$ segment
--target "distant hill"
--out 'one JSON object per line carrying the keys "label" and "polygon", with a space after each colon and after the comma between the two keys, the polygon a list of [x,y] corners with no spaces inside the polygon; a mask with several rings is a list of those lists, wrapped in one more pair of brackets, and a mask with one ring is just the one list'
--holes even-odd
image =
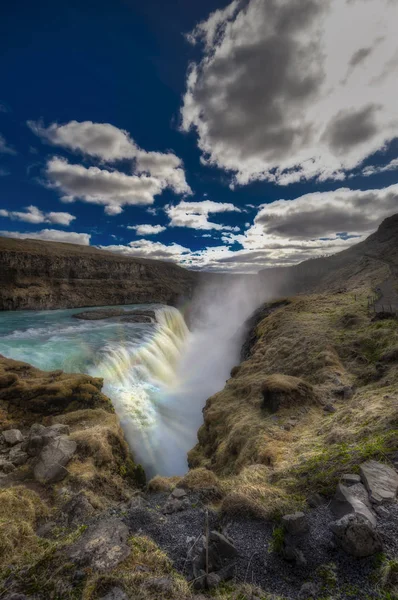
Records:
{"label": "distant hill", "polygon": [[96,248],[65,243],[13,239],[0,237],[0,310],[47,309],[113,305],[156,302],[174,305],[182,298],[190,297],[197,278],[197,274],[171,263],[125,256]]}
{"label": "distant hill", "polygon": [[292,295],[302,292],[335,292],[341,290],[359,290],[364,288],[375,287],[387,279],[394,279],[398,281],[398,213],[384,220],[376,231],[365,240],[341,252],[331,256],[308,260],[290,267],[271,268],[260,271],[260,275],[264,280],[267,286],[275,288],[275,295]]}

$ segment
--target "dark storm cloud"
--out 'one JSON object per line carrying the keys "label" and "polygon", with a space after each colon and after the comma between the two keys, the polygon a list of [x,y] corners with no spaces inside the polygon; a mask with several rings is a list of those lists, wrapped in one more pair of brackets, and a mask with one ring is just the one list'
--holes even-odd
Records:
{"label": "dark storm cloud", "polygon": [[358,110],[343,111],[339,112],[333,120],[329,124],[324,135],[324,138],[336,153],[343,153],[349,151],[352,147],[365,142],[370,139],[377,133],[378,129],[376,121],[376,113],[381,107],[375,104],[370,104]]}
{"label": "dark storm cloud", "polygon": [[[264,30],[269,33],[259,40],[248,39],[231,50],[230,54],[202,64],[199,79],[194,91],[194,100],[205,112],[209,139],[213,145],[234,143],[234,148],[238,148],[242,157],[262,155],[270,160],[277,160],[283,157],[294,147],[299,147],[309,137],[311,126],[307,122],[292,125],[292,118],[302,105],[316,94],[323,80],[322,59],[318,45],[314,40],[304,44],[296,34],[309,28],[322,10],[320,2],[313,0],[297,0],[283,4],[275,0],[256,2],[257,20],[264,23]],[[225,83],[221,90],[219,84],[220,80]],[[303,64],[307,65],[306,69],[300,68]]]}
{"label": "dark storm cloud", "polygon": [[353,68],[363,62],[371,53],[373,49],[372,47],[364,47],[366,48],[361,48],[354,53],[349,63],[349,65]]}

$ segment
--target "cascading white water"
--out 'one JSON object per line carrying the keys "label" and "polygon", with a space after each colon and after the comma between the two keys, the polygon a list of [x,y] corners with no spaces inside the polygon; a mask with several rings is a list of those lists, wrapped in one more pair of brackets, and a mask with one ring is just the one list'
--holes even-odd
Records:
{"label": "cascading white water", "polygon": [[[156,324],[123,323],[116,319],[93,321],[74,320],[73,315],[82,309],[33,312],[29,311],[0,313],[0,353],[8,357],[28,362],[44,370],[62,369],[68,372],[81,372],[104,378],[104,393],[111,398],[137,462],[141,462],[150,478],[153,474],[176,475],[185,473],[187,469],[187,453],[196,443],[198,429],[203,421],[202,410],[207,398],[222,389],[232,366],[238,362],[241,337],[236,331],[263,298],[264,292],[258,280],[236,279],[233,283],[229,281],[207,285],[197,295],[193,310],[194,324],[189,331],[180,312],[175,308],[163,306],[144,306],[156,310]],[[143,305],[124,308],[143,308]]]}
{"label": "cascading white water", "polygon": [[161,426],[164,399],[177,384],[176,369],[189,333],[183,317],[177,309],[170,307],[163,307],[156,310],[156,322],[155,329],[142,339],[139,345],[135,342],[111,342],[105,345],[98,355],[95,365],[89,370],[90,375],[104,378],[104,391],[112,400],[126,435],[137,461],[141,462],[149,475],[161,471],[166,449],[161,447]]}

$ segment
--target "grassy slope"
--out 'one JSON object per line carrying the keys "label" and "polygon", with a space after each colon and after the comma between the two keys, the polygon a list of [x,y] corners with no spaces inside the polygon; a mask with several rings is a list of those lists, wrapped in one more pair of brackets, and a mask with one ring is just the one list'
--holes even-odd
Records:
{"label": "grassy slope", "polygon": [[[257,328],[257,341],[248,360],[233,370],[234,376],[228,380],[223,390],[208,400],[204,412],[204,423],[199,432],[199,443],[189,454],[191,466],[209,468],[219,477],[226,492],[222,508],[228,513],[245,511],[266,516],[298,506],[307,496],[316,491],[331,493],[341,473],[355,471],[361,461],[371,457],[387,460],[390,453],[398,450],[398,356],[391,351],[398,348],[398,328],[395,319],[373,322],[367,312],[367,295],[365,291],[359,294],[322,295],[293,298],[288,306],[279,309],[261,322]],[[269,399],[276,398],[281,407],[275,414],[264,406],[264,389],[269,408]],[[343,386],[354,386],[355,392],[353,398],[344,400],[338,393]],[[337,411],[333,414],[325,413],[323,406],[333,401]],[[298,422],[292,428],[288,423],[292,418]]]}

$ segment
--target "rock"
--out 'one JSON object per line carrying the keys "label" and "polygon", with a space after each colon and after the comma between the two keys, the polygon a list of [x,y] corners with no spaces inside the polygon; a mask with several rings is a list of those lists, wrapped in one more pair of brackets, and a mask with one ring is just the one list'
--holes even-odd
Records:
{"label": "rock", "polygon": [[9,430],[3,431],[3,435],[4,439],[8,445],[14,445],[23,442],[23,436],[20,430],[16,429],[13,429]]}
{"label": "rock", "polygon": [[219,556],[223,559],[230,559],[235,558],[238,554],[237,550],[231,540],[230,540],[224,535],[214,530],[210,532],[209,541],[210,541],[210,545],[214,546]]}
{"label": "rock", "polygon": [[0,471],[5,474],[8,474],[14,471],[15,470],[15,466],[9,461],[5,459],[0,459]]}
{"label": "rock", "polygon": [[219,586],[222,580],[221,580],[220,576],[216,573],[209,573],[206,577],[206,587],[210,590],[211,590]]}
{"label": "rock", "polygon": [[187,496],[187,491],[181,488],[176,488],[172,491],[171,496],[174,498],[179,499],[183,498]]}
{"label": "rock", "polygon": [[377,514],[377,515],[383,518],[388,518],[390,515],[390,513],[386,507],[381,505],[376,505],[374,506],[374,510]]}
{"label": "rock", "polygon": [[38,436],[40,436],[45,432],[46,428],[46,427],[41,424],[37,423],[35,423],[30,427],[29,437]]}
{"label": "rock", "polygon": [[20,466],[26,463],[28,459],[28,454],[22,450],[22,444],[20,444],[15,446],[10,450],[9,457],[10,462],[11,462],[16,466]]}
{"label": "rock", "polygon": [[315,583],[309,582],[305,582],[300,589],[299,594],[299,600],[317,600],[318,596],[318,587]]}
{"label": "rock", "polygon": [[318,493],[315,493],[308,497],[307,501],[308,505],[312,508],[316,508],[325,504],[326,501],[325,498]]}
{"label": "rock", "polygon": [[286,546],[283,551],[283,556],[286,560],[290,562],[295,562],[299,566],[306,566],[307,561],[301,549],[297,548],[293,546]]}
{"label": "rock", "polygon": [[36,535],[39,537],[46,538],[51,537],[52,532],[57,525],[54,521],[47,521],[47,522],[41,525],[36,531]]}
{"label": "rock", "polygon": [[93,507],[85,495],[83,491],[73,496],[63,507],[62,513],[66,516],[68,526],[83,523],[87,517],[91,515],[94,511]]}
{"label": "rock", "polygon": [[117,587],[112,587],[106,594],[106,595],[101,597],[100,600],[128,600],[128,597],[121,588]]}
{"label": "rock", "polygon": [[374,526],[376,526],[376,518],[369,508],[359,499],[350,493],[350,489],[340,484],[337,487],[336,493],[331,503],[331,510],[338,519],[350,514],[356,514],[361,515],[369,521]]}
{"label": "rock", "polygon": [[67,555],[71,561],[79,565],[89,567],[97,571],[104,571],[113,569],[130,554],[130,548],[127,542],[129,535],[129,531],[126,525],[121,521],[115,518],[108,518],[90,526],[76,542],[66,550]]}
{"label": "rock", "polygon": [[68,425],[64,424],[55,424],[45,428],[44,433],[43,431],[41,435],[45,438],[47,438],[54,439],[63,435],[69,435],[70,433],[70,429]]}
{"label": "rock", "polygon": [[334,413],[336,412],[336,408],[331,404],[325,404],[323,408],[324,412],[330,413]]}
{"label": "rock", "polygon": [[166,514],[173,514],[177,512],[180,512],[190,507],[189,501],[187,499],[181,500],[174,498],[166,502],[166,503],[163,508],[163,513]]}
{"label": "rock", "polygon": [[353,474],[344,474],[341,478],[341,482],[344,486],[349,487],[353,485],[357,484],[361,482],[361,479],[359,475]]}
{"label": "rock", "polygon": [[346,386],[342,386],[334,390],[335,395],[339,396],[345,400],[351,399],[354,394],[354,390],[355,391],[353,387],[348,385]]}
{"label": "rock", "polygon": [[26,444],[25,448],[28,455],[32,457],[36,456],[40,453],[42,449],[45,444],[45,438],[41,435],[34,435],[30,436]]}
{"label": "rock", "polygon": [[67,474],[66,466],[71,459],[77,448],[76,442],[67,438],[58,438],[50,443],[42,449],[39,458],[39,460],[34,469],[34,475],[36,480],[42,483],[58,482],[62,480]]}
{"label": "rock", "polygon": [[283,429],[284,429],[287,431],[289,431],[298,424],[298,420],[294,419],[290,419],[283,425]]}
{"label": "rock", "polygon": [[370,501],[376,504],[382,504],[386,502],[390,502],[395,499],[398,489],[398,473],[392,468],[382,463],[372,460],[370,460],[360,466],[361,477],[364,484],[369,493]]}
{"label": "rock", "polygon": [[308,529],[308,525],[305,514],[301,512],[297,512],[293,514],[285,515],[282,519],[282,523],[285,529],[289,534],[294,535],[299,535],[305,533]]}
{"label": "rock", "polygon": [[331,524],[330,528],[344,551],[356,557],[366,557],[374,554],[382,550],[382,542],[377,532],[368,519],[358,514],[348,514],[339,520]]}

